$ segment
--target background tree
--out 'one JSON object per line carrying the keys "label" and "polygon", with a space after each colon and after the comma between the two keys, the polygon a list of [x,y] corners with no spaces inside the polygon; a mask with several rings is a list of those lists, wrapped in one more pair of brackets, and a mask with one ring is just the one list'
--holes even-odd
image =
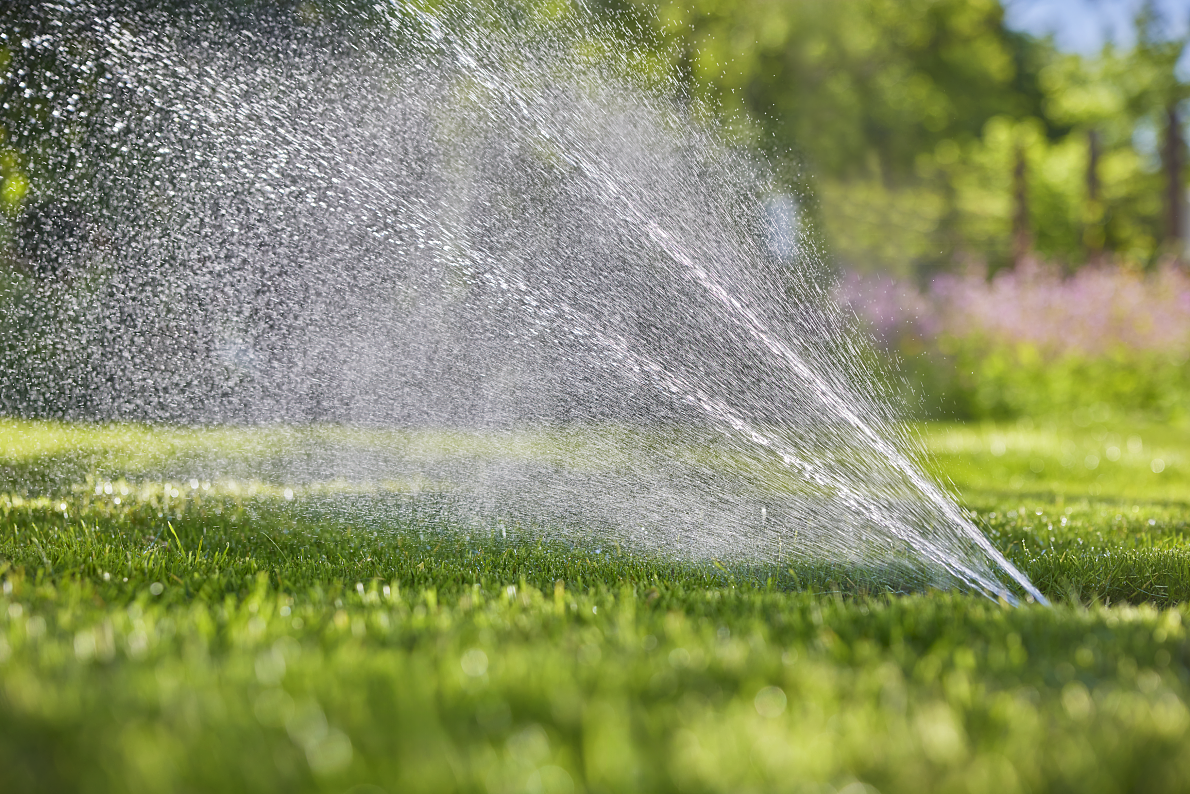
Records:
{"label": "background tree", "polygon": [[1002,5],[994,0],[848,0],[769,0],[757,3],[697,1],[689,3],[639,1],[638,9],[653,10],[657,31],[692,96],[704,99],[740,130],[777,151],[791,153],[802,165],[791,185],[817,198],[820,223],[835,257],[846,267],[922,275],[976,258],[997,269],[1020,257],[1020,229],[1030,228],[1029,249],[1073,267],[1109,253],[1141,267],[1152,262],[1178,238],[1184,164],[1180,106],[1187,88],[1175,69],[1185,42],[1165,36],[1163,22],[1150,6],[1137,18],[1138,45],[1125,51],[1109,46],[1093,57],[1059,53],[1052,44],[1006,28]]}
{"label": "background tree", "polygon": [[[1148,6],[1137,21],[1137,45],[1128,49],[1108,47],[1094,57],[1059,53],[1050,42],[1008,29],[999,0],[596,0],[596,12],[609,20],[607,46],[629,53],[622,67],[644,83],[673,86],[660,73],[678,77],[683,99],[719,115],[745,144],[766,150],[803,208],[813,208],[805,220],[825,237],[831,254],[845,267],[920,276],[976,259],[996,269],[1019,259],[1025,227],[1029,251],[1072,267],[1110,255],[1143,268],[1167,252],[1181,255],[1185,244],[1185,100],[1190,90],[1176,69],[1186,42],[1164,34],[1163,20]],[[0,238],[11,237],[24,210],[75,195],[102,196],[95,183],[143,166],[147,159],[119,144],[121,119],[107,118],[112,93],[137,90],[97,62],[81,57],[120,19],[220,15],[269,35],[314,34],[320,24],[377,25],[377,12],[369,3],[320,0],[178,0],[146,2],[94,4],[69,17],[71,28],[55,31],[54,40],[68,42],[69,56],[45,43],[49,17],[36,3],[0,6],[0,219]],[[566,4],[526,1],[517,13],[573,14]]]}
{"label": "background tree", "polygon": [[802,2],[720,3],[704,0],[691,4],[663,3],[657,7],[658,22],[695,94],[709,100],[729,116],[748,115],[763,136],[803,159],[822,207],[822,220],[834,253],[850,265],[885,268],[904,273],[941,266],[963,245],[956,237],[955,198],[946,178],[961,151],[979,139],[989,119],[999,116],[1020,117],[1039,114],[1043,96],[1035,78],[1049,46],[1005,28],[1002,6],[993,0],[858,0],[844,3],[809,0]]}

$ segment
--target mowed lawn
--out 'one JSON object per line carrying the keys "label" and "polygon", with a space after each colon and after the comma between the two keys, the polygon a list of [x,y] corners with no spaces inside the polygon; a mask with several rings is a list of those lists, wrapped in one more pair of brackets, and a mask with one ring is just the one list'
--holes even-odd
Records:
{"label": "mowed lawn", "polygon": [[950,480],[989,537],[1053,599],[1054,606],[1009,607],[976,595],[947,592],[890,594],[873,587],[821,581],[803,592],[789,588],[789,577],[743,576],[634,554],[450,527],[430,496],[355,496],[383,501],[382,520],[361,524],[358,511],[336,510],[333,497],[262,481],[208,481],[173,475],[170,463],[232,442],[247,456],[283,455],[278,434],[80,427],[9,422],[0,427],[0,674],[0,790],[93,792],[306,791],[353,792],[900,792],[1185,791],[1190,784],[1190,542],[1190,433],[1161,427],[925,426],[932,467]]}

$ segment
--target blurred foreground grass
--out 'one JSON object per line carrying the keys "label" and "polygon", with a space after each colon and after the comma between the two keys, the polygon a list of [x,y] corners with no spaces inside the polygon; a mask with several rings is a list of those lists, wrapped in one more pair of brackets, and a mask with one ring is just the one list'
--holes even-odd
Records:
{"label": "blurred foreground grass", "polygon": [[[1017,426],[926,426],[929,447],[987,533],[1057,604],[1012,609],[977,596],[935,592],[898,596],[834,585],[803,592],[749,583],[716,569],[690,568],[626,553],[511,540],[442,525],[431,504],[411,498],[379,534],[338,513],[307,509],[314,496],[273,486],[95,479],[73,490],[51,477],[0,498],[0,772],[10,791],[278,791],[391,792],[770,791],[845,792],[1183,791],[1190,776],[1190,609],[1186,436],[1164,429],[1032,429]],[[50,474],[55,460],[111,472],[170,466],[172,432],[11,424],[0,426],[7,474]],[[275,442],[262,432],[256,441],[265,455]]]}

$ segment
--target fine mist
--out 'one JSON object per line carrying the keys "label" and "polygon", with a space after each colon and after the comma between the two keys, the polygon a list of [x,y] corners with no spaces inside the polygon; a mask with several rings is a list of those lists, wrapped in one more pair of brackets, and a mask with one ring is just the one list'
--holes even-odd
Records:
{"label": "fine mist", "polygon": [[790,206],[762,161],[735,148],[661,77],[644,89],[622,34],[579,15],[543,20],[524,9],[499,18],[447,8],[430,15],[396,4],[334,21],[196,9],[172,16],[72,6],[28,13],[21,63],[52,62],[54,79],[21,100],[45,105],[10,140],[39,148],[25,217],[14,236],[11,288],[0,343],[15,366],[5,372],[0,409],[9,414],[83,420],[293,427],[294,452],[278,474],[293,482],[402,483],[450,495],[456,515],[481,527],[492,516],[529,522],[563,538],[593,537],[680,559],[785,566],[797,561],[852,566],[919,586],[967,587],[992,595],[1041,597],[913,462],[918,455],[872,362],[871,349],[832,303],[830,275],[777,208]]}

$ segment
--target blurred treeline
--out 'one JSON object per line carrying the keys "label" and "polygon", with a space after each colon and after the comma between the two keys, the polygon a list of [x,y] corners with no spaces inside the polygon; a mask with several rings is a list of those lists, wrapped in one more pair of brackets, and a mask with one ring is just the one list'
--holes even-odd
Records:
{"label": "blurred treeline", "polygon": [[991,0],[661,0],[655,21],[691,91],[751,128],[755,138],[774,151],[792,153],[800,163],[801,184],[832,253],[844,267],[925,279],[933,272],[976,260],[995,270],[1033,254],[1071,268],[1109,256],[1134,267],[1149,267],[1165,256],[1182,257],[1186,241],[1184,107],[1190,88],[1176,68],[1187,40],[1168,36],[1169,23],[1149,4],[1135,18],[1136,45],[1126,50],[1110,46],[1091,57],[1057,51],[1053,43],[1007,28],[1002,2]]}
{"label": "blurred treeline", "polygon": [[[1110,46],[1092,57],[1060,52],[1051,42],[1009,29],[999,0],[600,0],[593,7],[649,58],[635,60],[676,75],[683,92],[722,117],[750,144],[762,147],[781,167],[787,185],[799,194],[806,223],[823,236],[832,255],[843,267],[919,278],[975,259],[994,270],[1034,253],[1072,268],[1108,255],[1135,267],[1149,267],[1164,256],[1182,256],[1186,237],[1184,102],[1190,93],[1176,66],[1187,41],[1167,35],[1165,21],[1148,5],[1135,20],[1136,45],[1126,50]],[[89,96],[85,85],[54,87],[54,64],[21,57],[39,22],[32,4],[14,2],[0,10],[0,74],[4,75],[0,113],[0,202],[10,220],[18,217],[31,189],[37,193],[39,150],[62,146],[62,113],[83,117],[102,92]],[[375,6],[353,0],[171,0],[138,4],[156,13],[183,14],[214,6],[241,10],[245,23],[306,25],[330,17],[375,15]],[[518,2],[508,13],[567,13],[568,4],[549,0]],[[73,7],[73,15],[128,13],[136,2]]]}
{"label": "blurred treeline", "polygon": [[789,184],[801,194],[807,227],[825,239],[825,251],[845,275],[838,292],[899,364],[909,406],[918,416],[968,419],[1050,417],[1081,424],[1122,418],[1190,422],[1190,281],[1187,277],[1187,152],[1185,126],[1190,110],[1190,84],[1178,66],[1188,43],[1151,3],[1139,5],[1129,48],[1108,45],[1092,56],[1060,51],[1052,41],[1010,29],[1000,0],[634,0],[651,9],[666,52],[687,88],[778,161],[785,157]]}
{"label": "blurred treeline", "polygon": [[[1133,21],[1135,45],[1082,55],[1059,51],[1053,43],[1009,28],[1001,0],[587,0],[475,0],[494,24],[594,12],[590,37],[625,53],[619,65],[688,104],[693,113],[717,116],[741,144],[763,151],[801,210],[802,234],[816,241],[841,270],[867,274],[844,280],[841,295],[899,356],[922,392],[914,398],[923,414],[976,418],[1096,410],[1108,405],[1165,419],[1190,417],[1190,283],[1168,268],[1188,258],[1186,117],[1190,115],[1190,84],[1178,66],[1187,44],[1149,3]],[[119,215],[85,203],[110,201],[154,153],[128,150],[116,108],[135,106],[134,87],[102,63],[85,58],[108,17],[147,20],[216,14],[263,36],[382,27],[387,7],[365,0],[81,0],[75,4],[0,2],[0,245],[53,279],[71,271],[70,260],[122,250],[89,217]],[[1121,330],[1093,344],[1074,344],[1065,326],[1049,336],[1031,318],[1050,316],[1072,301],[1096,307],[1063,323]],[[14,337],[26,356],[37,333],[25,326]],[[1136,342],[1158,324],[1172,333],[1151,344]],[[1062,281],[1056,274],[1098,271],[1104,276]],[[1037,275],[1038,261],[1056,266],[1051,275]],[[49,33],[69,51],[44,46]],[[41,327],[57,321],[31,310]],[[439,0],[415,3],[432,11]],[[177,337],[172,326],[156,336]]]}

